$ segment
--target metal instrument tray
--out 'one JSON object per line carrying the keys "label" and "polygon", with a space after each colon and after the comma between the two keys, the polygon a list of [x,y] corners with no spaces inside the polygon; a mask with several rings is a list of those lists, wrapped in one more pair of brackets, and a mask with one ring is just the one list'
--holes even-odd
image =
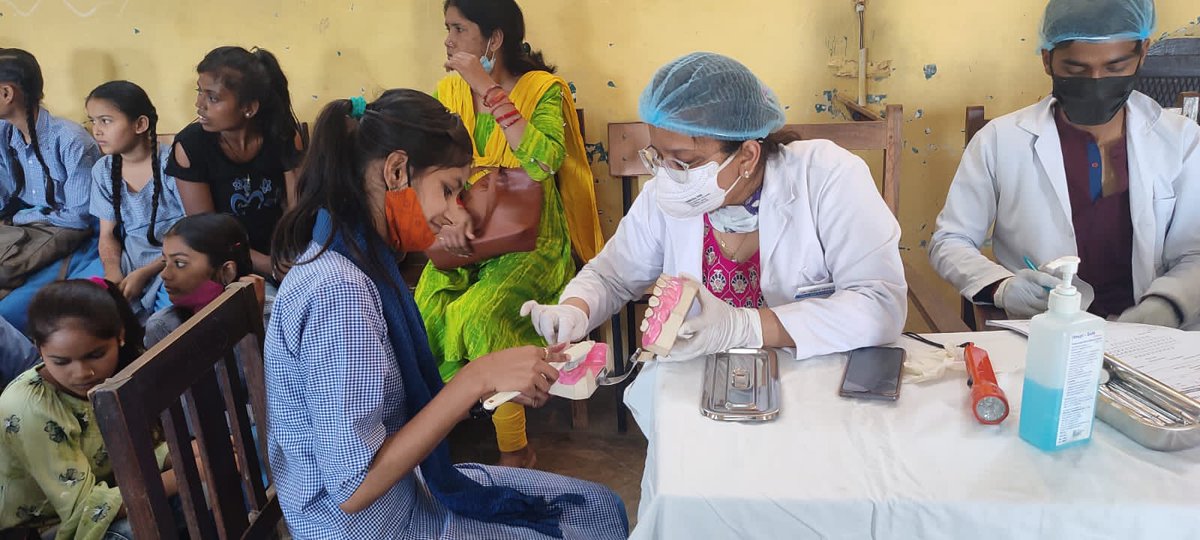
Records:
{"label": "metal instrument tray", "polygon": [[705,416],[722,421],[747,422],[760,422],[772,420],[778,416],[780,409],[780,383],[776,351],[769,349],[753,349],[743,348],[710,355],[706,359],[704,382],[700,410]]}
{"label": "metal instrument tray", "polygon": [[1104,367],[1109,376],[1108,381],[1101,384],[1096,406],[1096,416],[1144,447],[1160,451],[1173,451],[1187,449],[1200,445],[1200,403],[1193,399],[1129,366],[1114,356],[1105,355]]}

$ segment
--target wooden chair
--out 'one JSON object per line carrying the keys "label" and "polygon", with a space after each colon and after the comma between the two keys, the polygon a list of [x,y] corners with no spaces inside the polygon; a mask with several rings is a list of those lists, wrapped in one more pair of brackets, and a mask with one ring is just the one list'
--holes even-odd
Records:
{"label": "wooden chair", "polygon": [[[309,144],[310,138],[309,124],[306,122],[301,122],[299,134],[303,148],[307,148]],[[166,147],[173,144],[176,133],[157,133],[157,140],[160,147]]]}
{"label": "wooden chair", "polygon": [[[273,487],[264,485],[260,459],[266,463],[266,394],[261,350],[263,337],[262,313],[251,284],[237,283],[124,370],[96,388],[91,398],[133,531],[138,538],[177,538],[176,524],[163,487],[154,454],[155,434],[160,424],[169,448],[190,538],[269,538],[283,518]],[[258,446],[252,438],[251,421],[257,426]],[[194,431],[199,455],[194,454],[190,430]],[[239,357],[247,380],[243,381],[238,367]],[[253,411],[253,421],[247,411],[247,403]]]}
{"label": "wooden chair", "polygon": [[[992,320],[1002,320],[1008,318],[1007,314],[1001,309],[993,305],[982,305],[976,304],[965,298],[960,298],[960,315],[966,325],[975,331],[985,330],[987,321]],[[985,108],[981,106],[967,106],[965,116],[965,145],[969,144],[975,135],[991,120],[985,116]]]}

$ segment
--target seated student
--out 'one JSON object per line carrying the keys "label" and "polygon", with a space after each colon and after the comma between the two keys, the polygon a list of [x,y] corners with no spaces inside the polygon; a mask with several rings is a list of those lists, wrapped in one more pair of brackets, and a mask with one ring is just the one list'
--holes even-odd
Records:
{"label": "seated student", "polygon": [[576,342],[635,297],[640,297],[661,274],[700,276],[700,313],[685,322],[671,358],[690,359],[736,347],[795,347],[798,359],[896,341],[907,312],[906,285],[898,248],[900,228],[879,194],[864,161],[827,140],[802,141],[784,130],[784,111],[771,91],[741,63],[714,53],[691,53],[660,68],[639,99],[639,114],[650,127],[650,145],[641,152],[653,175],[602,252],[569,283],[558,305],[544,306],[532,302],[523,307],[549,343]]}
{"label": "seated student", "polygon": [[[100,154],[95,141],[78,123],[52,116],[40,103],[43,97],[43,76],[37,60],[28,52],[18,49],[0,49],[0,156],[5,174],[0,180],[9,196],[0,203],[0,245],[19,247],[3,250],[0,264],[0,314],[19,330],[23,330],[28,300],[39,287],[64,274],[74,275],[75,271],[97,260],[95,243],[91,241],[93,220],[88,211],[92,167]],[[59,263],[68,257],[72,259],[65,270]]]}
{"label": "seated student", "polygon": [[280,287],[265,343],[270,462],[285,519],[297,538],[626,538],[627,525],[621,499],[603,486],[542,472],[474,464],[452,465],[445,437],[460,420],[483,411],[480,402],[499,390],[518,390],[523,405],[542,406],[558,373],[546,361],[563,361],[562,348],[523,347],[496,351],[467,363],[449,383],[442,383],[419,312],[398,270],[397,253],[426,250],[433,243],[437,220],[455,201],[469,173],[472,155],[470,138],[460,119],[431,97],[413,90],[389,90],[371,104],[360,98],[333,101],[320,113],[301,181],[298,201],[280,221],[273,253],[276,266],[291,268]]}
{"label": "seated student", "polygon": [[[474,144],[474,166],[520,168],[543,187],[544,193],[536,247],[533,251],[510,253],[444,272],[429,263],[416,286],[415,297],[429,332],[431,347],[444,380],[449,380],[471,359],[504,348],[545,344],[527,319],[519,315],[519,306],[526,300],[554,301],[576,270],[571,247],[584,262],[593,258],[603,244],[595,201],[594,183],[569,86],[542,57],[542,52],[526,50],[524,14],[514,0],[443,0],[447,60],[444,67],[452,73],[439,81],[435,95],[449,110],[461,116]],[[524,408],[512,402],[501,405],[493,417],[500,454],[499,465],[532,467],[537,459],[526,438]],[[470,251],[470,215],[452,208],[438,238],[453,250]]]}
{"label": "seated student", "polygon": [[20,332],[4,319],[0,317],[0,391],[18,375],[36,364],[38,359],[37,351],[27,337]]}
{"label": "seated student", "polygon": [[95,138],[105,154],[92,169],[90,213],[100,220],[99,249],[106,279],[118,284],[126,298],[131,302],[135,314],[143,321],[155,311],[170,305],[157,274],[163,269],[161,236],[184,214],[174,178],[162,173],[170,148],[159,149],[157,138],[157,112],[144,90],[129,81],[110,81],[94,89],[85,102]]}
{"label": "seated student", "polygon": [[153,314],[146,323],[145,345],[148,350],[181,325],[190,317],[222,294],[226,286],[235,281],[250,278],[261,286],[262,277],[251,276],[252,267],[248,237],[239,222],[229,215],[206,213],[186,217],[178,221],[163,236],[161,279],[172,305]]}
{"label": "seated student", "polygon": [[165,173],[179,179],[177,185],[187,215],[214,212],[229,214],[237,218],[249,235],[254,272],[271,277],[270,255],[272,234],[294,188],[296,168],[300,161],[299,124],[292,110],[288,81],[274,55],[263,49],[248,51],[240,47],[220,47],[208,53],[198,66],[196,107],[199,121],[186,127],[176,137]]}
{"label": "seated student", "polygon": [[[1152,0],[1049,0],[1041,30],[1043,65],[1053,84],[1052,94],[1034,105],[991,121],[971,140],[952,183],[930,247],[930,258],[937,271],[972,302],[1001,306],[1011,317],[1026,318],[1047,310],[1048,291],[1059,279],[1029,266],[1039,266],[1065,255],[1078,255],[1082,262],[1077,276],[1095,288],[1095,299],[1087,310],[1097,315],[1122,321],[1180,327],[1196,323],[1200,307],[1200,127],[1179,115],[1165,113],[1152,99],[1133,90],[1156,18]],[[991,232],[996,262],[979,253]]]}
{"label": "seated student", "polygon": [[[29,331],[44,362],[22,373],[0,395],[0,504],[0,530],[58,526],[56,539],[130,538],[130,525],[122,517],[122,497],[113,482],[112,464],[87,395],[90,390],[136,359],[142,351],[141,328],[116,284],[98,279],[58,281],[40,289],[29,307]],[[177,493],[174,473],[169,470],[161,475],[168,496]],[[162,443],[156,452],[161,467],[167,458],[166,445]]]}

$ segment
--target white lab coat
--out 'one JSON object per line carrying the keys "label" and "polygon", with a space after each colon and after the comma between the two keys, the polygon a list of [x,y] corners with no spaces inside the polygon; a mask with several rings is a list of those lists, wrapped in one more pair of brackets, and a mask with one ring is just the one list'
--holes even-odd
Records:
{"label": "white lab coat", "polygon": [[[759,230],[762,289],[767,306],[773,310],[797,345],[797,359],[894,342],[902,329],[907,312],[906,285],[898,247],[900,228],[877,192],[868,167],[860,158],[826,140],[792,142],[767,163],[762,190]],[[676,219],[665,215],[657,205],[655,180],[649,181],[603,250],[568,285],[560,298],[581,298],[590,307],[590,329],[598,326],[635,297],[640,297],[661,274],[689,274],[701,279],[704,218]],[[837,290],[829,297],[795,301],[796,293],[817,284],[833,284]]]}
{"label": "white lab coat", "polygon": [[[968,299],[987,286],[1008,277],[1025,266],[1024,256],[1041,265],[1064,255],[1078,255],[1065,170],[1053,109],[1054,97],[1048,97],[1037,104],[993,120],[980,131],[968,145],[938,220],[929,253],[933,267]],[[1148,96],[1134,92],[1127,104],[1127,144],[1129,164],[1130,208],[1133,226],[1132,273],[1135,300],[1152,294],[1167,297],[1183,310],[1186,324],[1196,322],[1200,309],[1200,127],[1180,115],[1167,113]],[[979,251],[994,223],[992,238],[997,265]]]}

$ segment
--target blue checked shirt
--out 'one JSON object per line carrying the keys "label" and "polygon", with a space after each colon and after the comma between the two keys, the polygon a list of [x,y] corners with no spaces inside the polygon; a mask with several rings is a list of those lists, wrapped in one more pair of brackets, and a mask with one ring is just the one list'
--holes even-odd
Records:
{"label": "blue checked shirt", "polygon": [[[41,150],[55,183],[55,207],[46,213],[44,172],[31,145],[27,144],[21,132],[8,122],[0,122],[0,140],[15,150],[26,180],[24,190],[16,196],[32,207],[17,213],[12,220],[14,225],[23,225],[44,221],[55,226],[78,229],[89,229],[94,221],[89,212],[89,201],[92,167],[102,154],[89,133],[81,125],[51,115],[45,108],[40,108],[36,125]],[[3,165],[0,169],[0,180],[5,186],[0,192],[7,194],[5,202],[12,194],[14,183],[11,172],[16,164],[11,163],[8,151],[4,149],[0,154]]]}
{"label": "blue checked shirt", "polygon": [[[359,488],[384,440],[408,423],[403,382],[387,330],[380,294],[373,281],[342,255],[329,251],[317,256],[319,245],[312,244],[298,260],[304,262],[293,267],[281,284],[267,332],[264,357],[268,397],[268,449],[274,482],[287,524],[295,539],[541,539],[548,538],[530,529],[481,522],[452,514],[433,498],[415,469],[368,507],[350,515],[338,508]],[[619,498],[604,486],[539,471],[467,464],[457,466],[481,484],[508,485],[531,495],[552,498],[567,492],[584,495],[585,505],[566,507],[560,521],[565,539],[622,539],[627,537],[625,510]]]}

